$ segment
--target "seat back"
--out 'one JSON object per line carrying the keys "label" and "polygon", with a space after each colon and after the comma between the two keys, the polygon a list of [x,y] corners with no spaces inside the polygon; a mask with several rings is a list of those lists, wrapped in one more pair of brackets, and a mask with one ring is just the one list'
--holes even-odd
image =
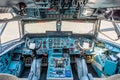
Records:
{"label": "seat back", "polygon": [[8,74],[0,74],[0,80],[9,80],[7,79],[12,80],[19,80],[16,76]]}

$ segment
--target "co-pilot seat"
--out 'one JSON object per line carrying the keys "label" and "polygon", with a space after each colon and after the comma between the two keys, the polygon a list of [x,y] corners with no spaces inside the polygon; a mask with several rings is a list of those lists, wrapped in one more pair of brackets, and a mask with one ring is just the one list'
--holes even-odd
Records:
{"label": "co-pilot seat", "polygon": [[89,73],[88,74],[88,69],[86,64],[85,59],[75,58],[75,59],[77,66],[78,67],[76,67],[79,80],[93,80],[93,76]]}
{"label": "co-pilot seat", "polygon": [[[79,80],[93,80],[93,76],[89,73],[88,74],[88,70],[86,62],[84,58],[84,54],[81,56],[81,59],[80,57],[76,58],[75,57],[76,66],[77,64],[76,68]],[[81,45],[78,43],[79,48],[82,49],[82,53],[86,53],[85,52],[86,50],[90,50],[93,49],[94,45],[94,43],[91,44],[91,48],[90,45],[88,42],[84,41],[83,40],[83,44]]]}

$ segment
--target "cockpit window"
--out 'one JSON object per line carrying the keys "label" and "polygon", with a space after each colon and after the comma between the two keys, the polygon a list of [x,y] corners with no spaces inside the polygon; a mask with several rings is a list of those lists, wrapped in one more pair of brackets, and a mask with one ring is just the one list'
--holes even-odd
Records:
{"label": "cockpit window", "polygon": [[62,29],[61,27],[62,31],[72,31],[74,33],[82,34],[86,34],[93,33],[93,23],[85,22],[72,22],[64,21],[62,24]]}
{"label": "cockpit window", "polygon": [[12,22],[8,22],[1,36],[1,43],[3,43],[16,39],[20,38],[19,28],[18,23],[18,21],[14,21]]}
{"label": "cockpit window", "polygon": [[100,29],[98,35],[99,38],[110,41],[114,42],[119,43],[120,41],[118,38],[118,36],[115,30],[115,28],[112,22],[104,20],[101,21]]}
{"label": "cockpit window", "polygon": [[[93,33],[93,24],[95,23],[85,22],[78,22],[66,21],[62,21],[61,30],[62,31],[73,31],[71,32],[81,34],[85,34],[88,33],[86,34]],[[25,25],[25,33],[45,33],[47,31],[56,31],[56,21],[52,21],[50,22],[36,23],[30,23]]]}
{"label": "cockpit window", "polygon": [[105,40],[106,38],[110,39],[114,39],[113,40],[117,39],[117,34],[115,33],[114,24],[113,26],[112,22],[107,21],[103,20],[101,21],[100,30],[100,34],[103,34],[101,35],[106,36]]}
{"label": "cockpit window", "polygon": [[0,19],[11,19],[13,17],[12,14],[8,13],[0,13]]}
{"label": "cockpit window", "polygon": [[55,27],[56,24],[53,20],[52,22],[48,22],[36,23],[30,23],[25,25],[25,33],[45,33],[47,31],[56,31],[56,25]]}

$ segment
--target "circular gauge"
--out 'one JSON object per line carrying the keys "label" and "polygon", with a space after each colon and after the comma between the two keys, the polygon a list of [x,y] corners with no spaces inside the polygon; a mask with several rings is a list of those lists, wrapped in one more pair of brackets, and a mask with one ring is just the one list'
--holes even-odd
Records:
{"label": "circular gauge", "polygon": [[49,42],[52,42],[52,39],[49,39]]}

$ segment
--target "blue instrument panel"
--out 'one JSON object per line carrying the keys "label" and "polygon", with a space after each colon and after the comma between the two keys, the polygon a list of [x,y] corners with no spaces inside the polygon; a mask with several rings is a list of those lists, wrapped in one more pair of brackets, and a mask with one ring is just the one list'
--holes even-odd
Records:
{"label": "blue instrument panel", "polygon": [[34,44],[34,45],[36,52],[34,52],[38,55],[41,55],[45,53],[49,54],[48,55],[48,65],[47,76],[47,80],[73,80],[73,75],[70,63],[71,62],[70,59],[70,54],[79,54],[83,51],[82,50],[79,45],[79,43],[82,47],[82,45],[85,41],[87,45],[88,42],[89,46],[91,42],[92,44],[92,40],[88,38],[78,37],[77,38],[73,37],[46,37],[42,38],[26,38],[26,41],[25,46],[23,50],[23,55],[31,55],[32,53],[32,49],[29,48],[31,43]]}
{"label": "blue instrument panel", "polygon": [[56,54],[55,55],[54,53],[50,55],[49,58],[48,67],[47,76],[47,80],[60,80],[64,79],[69,80],[73,80],[72,70],[70,64],[70,58],[68,57],[64,58],[66,57],[62,57],[62,53]]}
{"label": "blue instrument panel", "polygon": [[[60,50],[60,49],[67,48],[69,49],[69,54],[80,54],[81,52],[81,50],[79,46],[78,45],[79,42],[81,44],[82,41],[80,40],[85,40],[90,42],[92,40],[85,38],[73,38],[65,37],[63,38],[59,37],[55,37],[53,38],[32,38],[31,37],[30,42],[33,42],[37,45],[41,45],[41,46],[37,51],[37,55],[40,55],[44,53],[49,53],[51,50],[54,54],[54,52],[57,53],[58,52],[59,54]],[[24,55],[28,55],[32,53],[32,51],[26,48],[24,48],[23,53]]]}
{"label": "blue instrument panel", "polygon": [[118,53],[120,52],[120,48],[108,43],[105,43],[105,46],[108,50]]}

